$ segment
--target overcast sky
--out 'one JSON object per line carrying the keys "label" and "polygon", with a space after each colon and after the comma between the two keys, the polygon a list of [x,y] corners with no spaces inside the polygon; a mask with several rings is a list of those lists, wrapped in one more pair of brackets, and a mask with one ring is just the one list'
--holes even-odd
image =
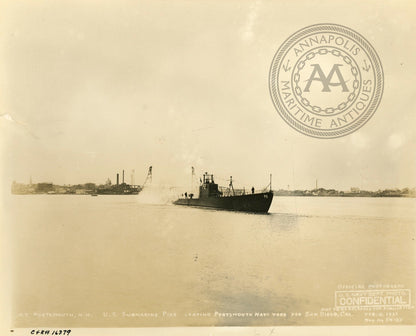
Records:
{"label": "overcast sky", "polygon": [[[416,124],[415,5],[410,1],[330,1],[17,1],[2,2],[0,13],[0,93],[2,176],[7,188],[13,180],[27,183],[31,175],[34,182],[50,181],[60,185],[90,182],[104,183],[108,176],[115,182],[115,174],[125,168],[128,183],[132,169],[136,170],[136,183],[143,183],[148,165],[154,165],[154,183],[185,186],[190,180],[191,165],[198,175],[207,170],[222,179],[232,174],[237,185],[262,187],[268,184],[269,173],[273,174],[273,188],[313,188],[317,178],[319,186],[344,190],[354,187],[375,190],[380,188],[416,186]],[[300,134],[287,125],[276,111],[269,96],[268,71],[275,52],[287,37],[305,26],[328,22],[348,26],[365,36],[378,53],[384,69],[385,87],[381,104],[372,119],[355,133],[338,139],[316,139]]]}

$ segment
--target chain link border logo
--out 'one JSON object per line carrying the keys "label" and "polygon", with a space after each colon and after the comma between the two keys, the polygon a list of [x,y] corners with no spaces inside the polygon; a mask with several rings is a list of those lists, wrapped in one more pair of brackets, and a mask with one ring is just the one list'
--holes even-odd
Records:
{"label": "chain link border logo", "polygon": [[[330,139],[342,137],[351,134],[366,124],[374,114],[380,103],[384,88],[384,75],[382,65],[377,53],[370,43],[361,35],[350,28],[341,25],[328,23],[311,25],[299,30],[290,36],[281,46],[275,54],[270,67],[269,76],[269,91],[274,105],[277,111],[286,123],[294,129],[303,134],[315,138]],[[366,108],[357,119],[342,128],[330,129],[309,127],[297,120],[289,111],[279,93],[279,81],[282,70],[288,72],[288,65],[284,63],[286,55],[296,44],[308,35],[320,33],[325,34],[338,34],[352,40],[360,46],[366,54],[371,64],[365,66],[372,67],[374,74],[374,91],[370,100]],[[295,93],[295,83],[291,80],[292,93]],[[315,106],[316,111],[325,109]],[[302,104],[298,104],[303,108]]]}

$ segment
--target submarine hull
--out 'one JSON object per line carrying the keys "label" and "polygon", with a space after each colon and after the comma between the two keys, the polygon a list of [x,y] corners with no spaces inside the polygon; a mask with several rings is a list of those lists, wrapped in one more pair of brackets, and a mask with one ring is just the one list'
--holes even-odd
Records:
{"label": "submarine hull", "polygon": [[267,213],[273,200],[273,191],[268,192],[233,196],[223,196],[200,198],[181,198],[175,201],[174,204],[178,205],[200,207],[216,209],[248,212],[263,213]]}

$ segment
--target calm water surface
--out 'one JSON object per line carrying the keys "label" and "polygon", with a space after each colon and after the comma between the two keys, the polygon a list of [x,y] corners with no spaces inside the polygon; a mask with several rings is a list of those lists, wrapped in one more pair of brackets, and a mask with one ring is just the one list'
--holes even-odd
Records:
{"label": "calm water surface", "polygon": [[[13,286],[14,320],[17,326],[141,326],[164,325],[262,325],[366,324],[361,311],[348,317],[306,317],[305,313],[334,307],[334,293],[344,285],[400,285],[413,291],[415,282],[415,239],[416,199],[390,198],[337,198],[275,197],[269,215],[261,215],[197,209],[164,204],[146,204],[137,196],[14,195],[7,200],[8,218],[7,227],[11,237]],[[225,313],[239,312],[287,313],[286,317],[266,316],[253,318],[218,316],[214,312]],[[401,321],[391,323],[414,324],[414,309],[400,312]]]}

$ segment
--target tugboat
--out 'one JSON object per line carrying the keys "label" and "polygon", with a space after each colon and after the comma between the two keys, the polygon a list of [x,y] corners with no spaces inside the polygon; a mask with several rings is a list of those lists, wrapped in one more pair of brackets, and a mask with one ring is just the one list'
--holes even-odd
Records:
{"label": "tugboat", "polygon": [[229,188],[224,189],[218,186],[214,181],[214,176],[205,172],[199,188],[199,198],[193,198],[194,195],[185,193],[183,198],[180,198],[173,202],[174,204],[179,205],[201,207],[216,209],[237,211],[261,213],[267,213],[273,200],[273,193],[271,189],[271,181],[269,186],[269,190],[265,192],[257,192],[256,194],[254,187],[251,189],[251,193],[247,193],[243,190],[236,191],[233,187],[232,182],[232,177],[230,177],[230,181]]}

